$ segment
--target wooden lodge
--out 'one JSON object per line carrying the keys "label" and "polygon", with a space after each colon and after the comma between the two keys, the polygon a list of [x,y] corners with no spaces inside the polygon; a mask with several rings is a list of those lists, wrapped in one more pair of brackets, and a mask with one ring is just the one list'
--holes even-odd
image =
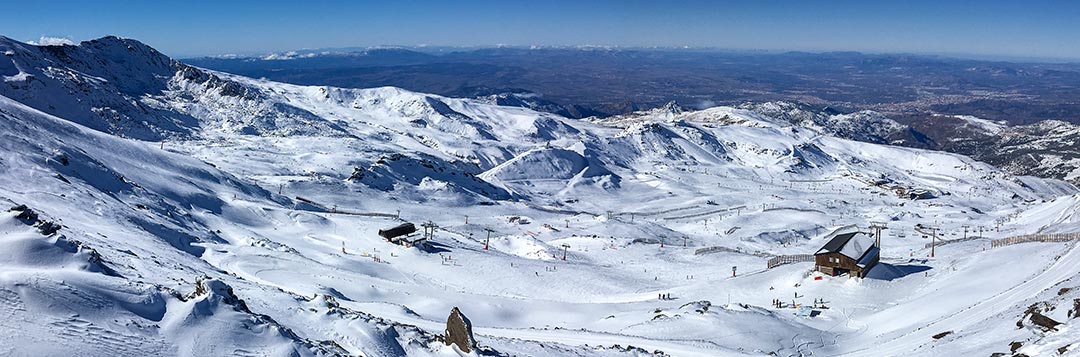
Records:
{"label": "wooden lodge", "polygon": [[854,277],[864,278],[867,274],[879,261],[880,251],[871,235],[863,232],[850,232],[836,235],[814,254],[816,266],[815,270],[827,275],[836,276],[847,274]]}
{"label": "wooden lodge", "polygon": [[395,244],[406,246],[412,246],[420,243],[425,239],[423,238],[410,239],[410,235],[417,231],[416,227],[411,223],[407,222],[397,226],[386,229],[380,230],[379,229],[378,234],[389,242]]}

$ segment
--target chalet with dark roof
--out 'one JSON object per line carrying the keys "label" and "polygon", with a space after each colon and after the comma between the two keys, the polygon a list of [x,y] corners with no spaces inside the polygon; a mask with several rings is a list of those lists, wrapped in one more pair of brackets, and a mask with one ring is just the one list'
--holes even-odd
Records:
{"label": "chalet with dark roof", "polygon": [[410,239],[411,235],[417,231],[416,227],[411,223],[403,223],[403,224],[387,229],[379,230],[378,234],[389,242],[392,243],[405,246],[412,246],[420,243],[425,240],[422,238]]}
{"label": "chalet with dark roof", "polygon": [[835,235],[820,249],[814,254],[816,263],[815,270],[824,274],[832,276],[846,275],[863,278],[879,262],[880,251],[871,235],[863,232],[850,232]]}

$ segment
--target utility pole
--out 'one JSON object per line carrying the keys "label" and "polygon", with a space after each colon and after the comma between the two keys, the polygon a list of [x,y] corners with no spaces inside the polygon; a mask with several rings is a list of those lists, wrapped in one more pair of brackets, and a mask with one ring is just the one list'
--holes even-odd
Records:
{"label": "utility pole", "polygon": [[686,236],[684,236],[684,247],[687,247],[688,246],[687,241],[688,243],[688,237]]}
{"label": "utility pole", "polygon": [[487,233],[487,237],[485,241],[485,243],[484,250],[488,250],[489,248],[490,235],[494,230],[489,227],[485,227],[485,229],[484,229]]}
{"label": "utility pole", "polygon": [[886,223],[880,222],[871,222],[870,228],[874,230],[875,240],[875,246],[880,248],[881,237],[881,233],[882,229],[887,229]]}
{"label": "utility pole", "polygon": [[932,236],[932,243],[931,258],[935,257],[937,234],[938,228],[934,227],[936,228],[931,228]]}
{"label": "utility pole", "polygon": [[434,232],[435,230],[438,226],[431,221],[428,221],[421,225],[425,228],[424,232],[424,236],[425,240],[433,240],[434,236]]}
{"label": "utility pole", "polygon": [[464,224],[467,225],[468,225],[468,222],[469,216],[467,215],[464,216],[465,218]]}
{"label": "utility pole", "polygon": [[562,244],[563,251],[563,255],[562,260],[565,261],[567,256],[567,251],[570,246],[571,245],[566,244]]}
{"label": "utility pole", "polygon": [[915,232],[922,234],[923,238],[927,238],[926,237],[927,232],[922,229],[929,230],[931,237],[932,235],[931,250],[931,258],[935,257],[936,249],[936,242],[938,238],[938,232],[941,228],[935,227],[922,226],[921,223],[915,226]]}
{"label": "utility pole", "polygon": [[964,231],[964,233],[963,238],[966,239],[967,237],[968,232],[970,227],[969,225],[963,225]]}

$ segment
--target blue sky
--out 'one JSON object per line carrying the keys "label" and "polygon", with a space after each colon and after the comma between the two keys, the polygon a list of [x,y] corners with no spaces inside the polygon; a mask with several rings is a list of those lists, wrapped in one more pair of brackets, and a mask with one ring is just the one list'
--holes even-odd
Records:
{"label": "blue sky", "polygon": [[0,34],[25,41],[47,36],[64,37],[79,41],[111,34],[140,40],[174,57],[235,53],[246,54],[312,48],[387,45],[560,45],[683,46],[740,49],[933,53],[998,57],[1080,59],[1080,2],[1058,1],[764,1],[570,1],[548,0],[526,1],[219,1],[23,1],[5,3]]}

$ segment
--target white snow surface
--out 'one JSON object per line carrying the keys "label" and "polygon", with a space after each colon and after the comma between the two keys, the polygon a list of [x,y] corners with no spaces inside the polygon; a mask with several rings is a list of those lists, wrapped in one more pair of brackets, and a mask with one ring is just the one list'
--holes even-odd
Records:
{"label": "white snow surface", "polygon": [[968,115],[953,115],[953,117],[965,121],[967,125],[978,129],[987,133],[994,134],[1000,133],[1002,131],[1007,127],[1007,123],[984,119]]}
{"label": "white snow surface", "polygon": [[[450,309],[457,306],[471,320],[480,350],[472,355],[658,355],[691,356],[783,355],[924,356],[1008,354],[1012,340],[1028,355],[1076,354],[1077,319],[1068,312],[1080,288],[1080,253],[1073,243],[1030,243],[990,249],[988,240],[1017,234],[1076,231],[1077,189],[1060,181],[1015,176],[963,156],[845,140],[742,109],[718,109],[695,116],[668,108],[655,115],[619,119],[619,124],[573,120],[534,111],[387,88],[357,89],[290,85],[207,71],[173,62],[136,41],[112,38],[49,49],[0,38],[0,75],[29,74],[33,80],[0,86],[0,109],[0,355],[467,355],[440,341]],[[807,262],[765,269],[770,255],[814,253],[834,230],[851,224],[865,229],[870,221],[887,222],[879,264],[868,279],[816,276]],[[437,224],[430,247],[408,248],[387,243],[375,232],[404,222]],[[933,258],[915,224],[941,228],[944,239],[960,239],[965,227],[977,227],[984,238],[937,247]],[[773,299],[805,305],[822,298],[828,306],[809,318],[794,316],[795,308],[773,308]],[[898,188],[920,188],[942,193],[932,200],[910,200],[895,194]],[[1047,331],[1030,322],[1032,304],[1062,325]]]}

